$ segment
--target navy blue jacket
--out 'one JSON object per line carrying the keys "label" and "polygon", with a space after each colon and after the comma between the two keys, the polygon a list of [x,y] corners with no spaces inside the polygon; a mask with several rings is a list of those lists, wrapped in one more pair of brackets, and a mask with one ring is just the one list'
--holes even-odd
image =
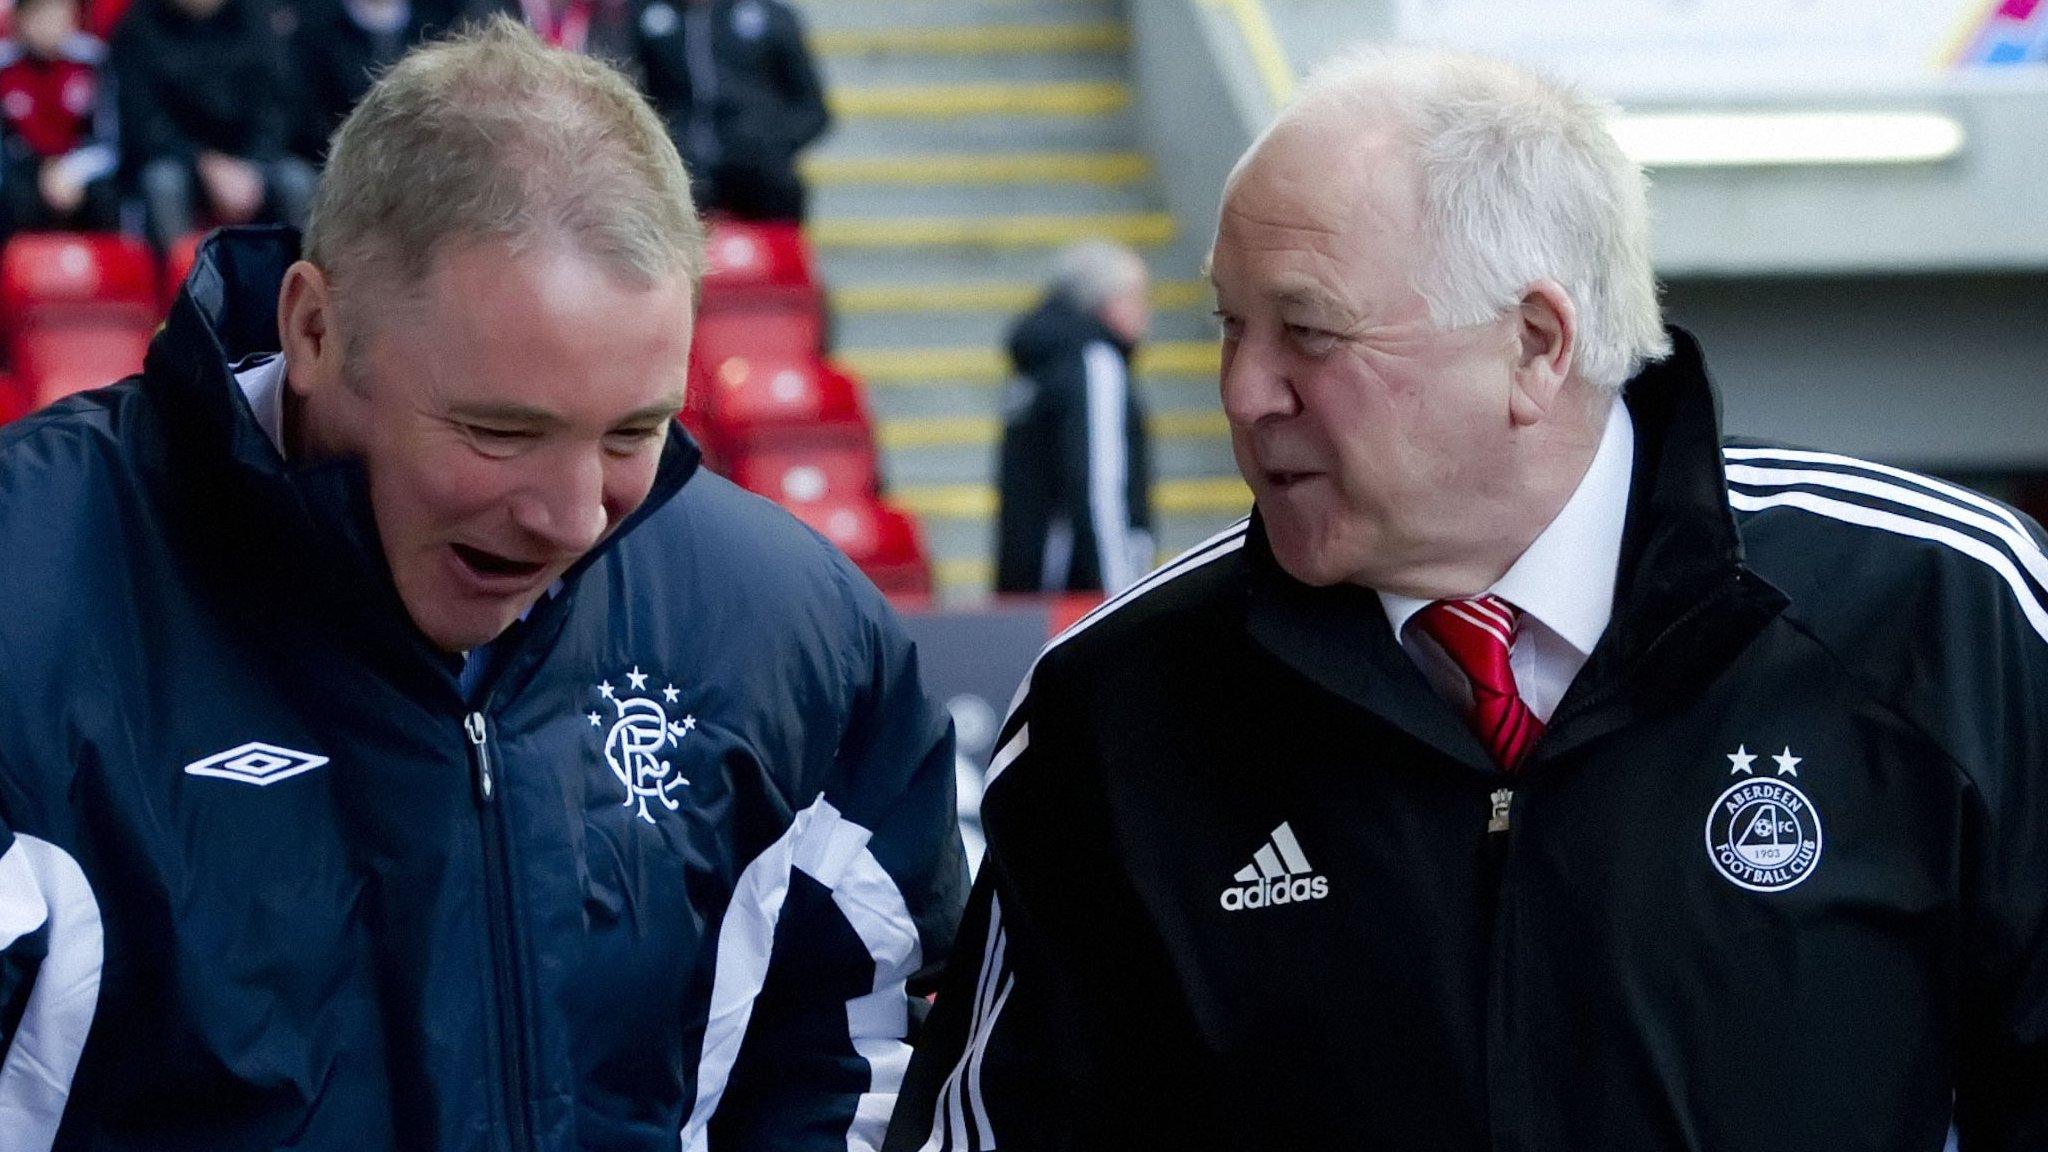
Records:
{"label": "navy blue jacket", "polygon": [[297,240],[265,229],[210,242],[138,378],[74,398],[0,433],[0,1149],[429,1150],[861,1148],[877,1143],[905,1063],[912,996],[949,946],[964,891],[948,718],[920,687],[914,652],[881,598],[843,557],[778,509],[697,468],[696,448],[676,432],[644,506],[516,629],[468,699],[454,665],[411,626],[382,565],[358,464],[286,465],[260,429],[228,366],[243,355],[276,349],[274,299]]}

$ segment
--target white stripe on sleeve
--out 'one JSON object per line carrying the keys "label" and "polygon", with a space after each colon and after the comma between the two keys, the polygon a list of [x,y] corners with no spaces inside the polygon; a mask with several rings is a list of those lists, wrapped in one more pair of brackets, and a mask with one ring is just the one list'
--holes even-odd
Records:
{"label": "white stripe on sleeve", "polygon": [[755,1004],[767,980],[775,935],[793,871],[803,872],[831,891],[835,904],[866,946],[876,967],[871,991],[846,1002],[846,1017],[852,1046],[870,1064],[870,1085],[857,1104],[848,1136],[849,1152],[877,1149],[909,1056],[904,1040],[909,1028],[904,979],[922,963],[919,935],[899,889],[867,847],[872,832],[845,818],[822,795],[794,818],[788,830],[744,868],[720,927],[710,1005],[698,1066],[696,1099],[680,1135],[682,1152],[708,1152],[708,1127],[729,1082]]}
{"label": "white stripe on sleeve", "polygon": [[0,867],[0,948],[47,923],[49,943],[0,1072],[0,1143],[10,1152],[46,1152],[53,1147],[75,1073],[96,1011],[104,959],[104,932],[99,905],[83,870],[66,851],[37,837],[17,834]]}
{"label": "white stripe on sleeve", "polygon": [[1902,515],[1800,491],[1787,491],[1766,497],[1732,490],[1728,493],[1732,508],[1752,512],[1774,507],[1792,507],[1844,522],[1940,543],[1988,566],[2010,587],[2021,611],[2037,633],[2048,641],[2048,614],[2005,552],[1981,540],[1947,527]]}
{"label": "white stripe on sleeve", "polygon": [[1087,344],[1082,353],[1085,374],[1089,465],[1089,505],[1103,590],[1112,596],[1132,584],[1140,572],[1129,556],[1128,460],[1125,422],[1128,382],[1123,360],[1109,344],[1098,341]]}

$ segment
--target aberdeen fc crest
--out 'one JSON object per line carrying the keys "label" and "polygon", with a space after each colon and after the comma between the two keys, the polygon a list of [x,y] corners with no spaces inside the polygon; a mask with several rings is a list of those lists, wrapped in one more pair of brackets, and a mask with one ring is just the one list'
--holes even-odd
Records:
{"label": "aberdeen fc crest", "polygon": [[1803,758],[1793,755],[1789,747],[1770,759],[1778,766],[1775,777],[1758,777],[1752,763],[1760,757],[1748,753],[1744,745],[1727,757],[1731,762],[1730,774],[1749,777],[1728,787],[1716,801],[1705,830],[1707,852],[1717,870],[1731,882],[1750,891],[1769,892],[1791,888],[1810,876],[1820,861],[1823,845],[1820,817],[1809,797],[1793,783]]}
{"label": "aberdeen fc crest", "polygon": [[671,793],[690,782],[679,773],[672,752],[695,730],[697,722],[692,714],[673,719],[667,707],[677,703],[681,692],[669,683],[657,693],[641,694],[650,678],[636,666],[622,678],[628,687],[623,691],[608,680],[597,685],[595,691],[614,710],[611,718],[596,709],[586,714],[592,728],[604,734],[603,757],[624,790],[623,806],[638,806],[638,817],[650,823],[656,822],[648,804],[651,799],[672,812],[681,806]]}

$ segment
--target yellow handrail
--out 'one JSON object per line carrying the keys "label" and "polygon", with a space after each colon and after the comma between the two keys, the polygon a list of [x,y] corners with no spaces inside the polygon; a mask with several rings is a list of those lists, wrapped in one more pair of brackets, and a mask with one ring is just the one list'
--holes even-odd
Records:
{"label": "yellow handrail", "polygon": [[1282,108],[1290,102],[1295,90],[1295,77],[1262,0],[1202,0],[1209,6],[1222,9],[1233,21],[1274,108]]}

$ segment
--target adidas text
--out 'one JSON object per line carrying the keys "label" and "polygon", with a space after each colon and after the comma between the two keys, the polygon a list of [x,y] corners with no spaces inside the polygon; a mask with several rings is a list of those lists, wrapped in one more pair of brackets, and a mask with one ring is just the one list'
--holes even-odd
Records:
{"label": "adidas text", "polygon": [[1288,878],[1284,877],[1263,880],[1240,887],[1227,888],[1221,893],[1220,901],[1223,909],[1232,911],[1324,899],[1328,893],[1327,879],[1321,876]]}

